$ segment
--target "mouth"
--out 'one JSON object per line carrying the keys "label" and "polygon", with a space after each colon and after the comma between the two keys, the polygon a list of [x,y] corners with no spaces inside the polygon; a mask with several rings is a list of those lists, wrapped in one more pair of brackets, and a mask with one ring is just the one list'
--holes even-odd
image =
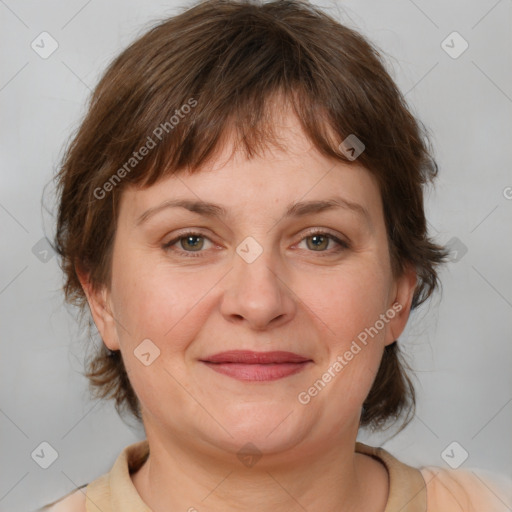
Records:
{"label": "mouth", "polygon": [[287,377],[302,371],[312,363],[312,360],[294,353],[281,351],[267,352],[256,352],[244,350],[237,350],[215,354],[199,361],[213,370],[217,372],[236,379],[244,381],[270,381]]}

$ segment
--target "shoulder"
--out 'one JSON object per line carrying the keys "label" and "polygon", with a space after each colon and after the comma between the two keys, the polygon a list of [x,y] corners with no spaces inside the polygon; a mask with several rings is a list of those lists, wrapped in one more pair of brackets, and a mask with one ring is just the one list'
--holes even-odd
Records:
{"label": "shoulder", "polygon": [[447,469],[439,467],[430,466],[419,468],[426,483],[427,494],[428,512],[447,509],[462,510],[470,512],[484,510],[488,512],[503,512],[512,510],[512,479],[499,474],[477,469]]}
{"label": "shoulder", "polygon": [[86,512],[86,499],[85,488],[80,488],[65,496],[57,501],[39,510],[42,512]]}

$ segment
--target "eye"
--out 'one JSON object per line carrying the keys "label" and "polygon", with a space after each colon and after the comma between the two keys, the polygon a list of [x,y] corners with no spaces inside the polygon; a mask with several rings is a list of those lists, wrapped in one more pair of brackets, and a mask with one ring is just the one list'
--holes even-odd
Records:
{"label": "eye", "polygon": [[[195,231],[188,231],[181,234],[162,246],[165,251],[170,251],[175,252],[186,257],[201,257],[202,249],[205,249],[205,241],[212,242],[209,238]],[[306,242],[307,249],[313,252],[337,253],[350,248],[350,244],[342,240],[336,236],[324,230],[318,228],[309,232],[299,243]],[[335,249],[327,250],[331,242],[336,246]],[[176,249],[172,249],[175,245],[180,246]]]}
{"label": "eye", "polygon": [[[206,240],[212,243],[209,239],[200,233],[189,231],[190,232],[181,233],[180,236],[166,243],[161,247],[165,250],[171,250],[182,254],[188,257],[199,257],[200,254],[189,254],[195,252],[200,253],[204,246]],[[171,248],[178,243],[182,248],[177,250]]]}
{"label": "eye", "polygon": [[[306,247],[314,252],[333,252],[337,253],[350,248],[350,244],[340,239],[336,236],[320,229],[316,229],[309,232],[300,242],[306,242]],[[338,246],[331,251],[326,250],[331,242]]]}

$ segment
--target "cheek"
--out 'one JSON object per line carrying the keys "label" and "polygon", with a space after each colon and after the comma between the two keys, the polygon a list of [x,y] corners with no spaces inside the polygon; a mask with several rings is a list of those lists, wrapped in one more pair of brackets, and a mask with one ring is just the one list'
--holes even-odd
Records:
{"label": "cheek", "polygon": [[213,279],[212,274],[198,276],[198,272],[176,271],[161,263],[149,265],[142,255],[138,260],[134,258],[130,261],[125,260],[113,270],[113,298],[119,320],[126,329],[119,332],[120,336],[124,338],[125,344],[136,345],[146,338],[151,339],[161,350],[177,352],[183,349],[193,338],[195,330],[199,329],[207,315],[204,309],[205,297],[219,278]]}
{"label": "cheek", "polygon": [[[364,339],[364,333],[371,329],[385,310],[387,304],[388,284],[385,271],[376,265],[367,264],[347,267],[317,282],[317,286],[312,286],[310,281],[304,282],[300,296],[308,299],[304,301],[311,310],[321,327],[329,346],[333,349],[340,350],[345,350],[349,344],[359,336]],[[378,335],[373,334],[372,339],[379,338],[384,335],[387,324],[379,330]]]}
{"label": "cheek", "polygon": [[388,324],[380,319],[386,308],[387,284],[385,272],[377,266],[368,265],[363,268],[355,268],[347,269],[322,281],[321,286],[314,287],[305,282],[301,296],[309,298],[305,302],[313,313],[312,318],[321,334],[323,356],[320,362],[316,381],[310,383],[316,388],[310,390],[321,395],[340,413],[345,410],[354,410],[360,406],[368,394],[379,367],[384,347],[384,337]]}
{"label": "cheek", "polygon": [[[123,357],[132,387],[143,406],[164,416],[171,402],[177,410],[186,410],[190,405],[190,398],[183,390],[181,385],[190,381],[181,356],[196,336],[204,321],[199,316],[202,312],[200,300],[213,285],[206,287],[205,279],[199,279],[191,273],[171,272],[168,267],[160,265],[145,265],[143,258],[138,262],[125,260],[114,269],[112,286],[114,303],[119,320],[123,327],[118,329]],[[150,353],[145,363],[141,358],[143,353]],[[167,401],[160,400],[164,395]]]}

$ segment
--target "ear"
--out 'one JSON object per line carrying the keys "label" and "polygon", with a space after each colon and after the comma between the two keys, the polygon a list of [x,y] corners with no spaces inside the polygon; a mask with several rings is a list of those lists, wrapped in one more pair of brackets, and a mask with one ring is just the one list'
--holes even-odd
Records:
{"label": "ear", "polygon": [[385,345],[389,345],[398,339],[404,330],[409,316],[413,297],[417,282],[417,274],[412,264],[408,264],[402,275],[395,280],[387,311],[386,315],[390,318],[386,332]]}
{"label": "ear", "polygon": [[112,351],[120,349],[119,340],[114,316],[110,304],[110,294],[106,286],[102,286],[100,289],[95,288],[90,281],[88,274],[76,268],[77,275],[86,296],[93,319],[104,343]]}

